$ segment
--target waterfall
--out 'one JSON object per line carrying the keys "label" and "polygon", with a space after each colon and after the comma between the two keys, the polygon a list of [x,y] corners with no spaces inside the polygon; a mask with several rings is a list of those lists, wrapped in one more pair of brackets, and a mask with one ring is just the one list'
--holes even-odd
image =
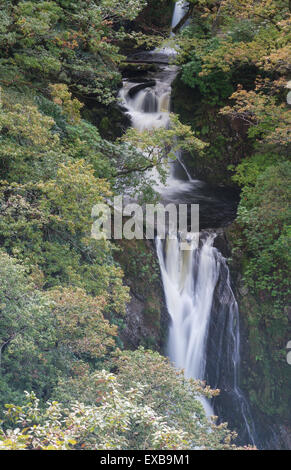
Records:
{"label": "waterfall", "polygon": [[[244,434],[246,443],[255,443],[255,432],[249,406],[238,385],[238,376],[240,360],[239,316],[237,304],[231,287],[229,272],[226,261],[220,252],[214,247],[215,233],[207,231],[192,236],[192,249],[183,251],[179,239],[156,240],[156,246],[170,321],[167,354],[175,366],[185,370],[186,377],[204,380],[209,378],[208,382],[214,388],[223,388],[224,404],[211,403],[205,398],[200,398],[206,413],[209,417],[215,414],[213,406],[225,410],[226,406],[235,412]],[[129,80],[125,80],[119,95],[120,100],[131,120],[132,126],[141,131],[156,128],[169,126],[171,85],[177,74],[178,68],[174,65],[164,64],[154,76],[154,82],[148,86],[148,82],[142,83],[142,89]],[[189,202],[189,196],[195,189],[195,197],[200,191],[202,199],[213,205],[214,198],[210,195],[206,196],[201,193],[203,182],[192,180],[179,154],[177,154],[177,163],[170,165],[170,174],[166,185],[155,188],[160,194],[162,201],[170,197],[171,201],[179,203],[177,191],[185,197],[181,200]],[[185,3],[180,1],[175,4],[172,26],[176,25],[183,16]],[[183,169],[185,180],[177,179],[173,167],[178,164]],[[155,54],[161,54],[157,50],[150,54],[154,62]],[[166,54],[168,49],[163,49],[161,53]],[[172,55],[172,49],[167,52]]]}
{"label": "waterfall", "polygon": [[[193,238],[191,250],[182,251],[178,238],[172,240],[168,239],[165,243],[158,239],[156,243],[167,307],[170,317],[169,332],[167,350],[168,356],[176,367],[185,370],[185,377],[205,380],[208,359],[210,327],[213,333],[211,348],[211,365],[212,369],[211,386],[215,388],[222,384],[226,389],[227,400],[237,415],[247,442],[255,444],[256,440],[255,431],[251,414],[248,404],[238,385],[238,378],[240,359],[239,346],[240,342],[239,331],[239,315],[237,303],[231,287],[229,272],[225,258],[213,245],[216,236],[214,232],[202,232],[199,239],[199,235]],[[204,398],[200,399],[208,416],[215,415],[213,408],[208,400]],[[215,327],[218,331],[214,332]]]}
{"label": "waterfall", "polygon": [[168,65],[164,67],[163,72],[168,72],[160,78],[158,74],[155,78],[155,86],[148,87],[146,86],[132,95],[131,89],[132,91],[136,85],[136,83],[128,81],[124,82],[123,87],[120,91],[119,96],[120,101],[127,111],[127,113],[130,117],[133,127],[141,131],[154,128],[163,127],[167,127],[169,123],[171,84],[177,73],[177,67]]}
{"label": "waterfall", "polygon": [[173,15],[171,27],[174,28],[180,21],[183,17],[185,13],[185,9],[186,3],[184,0],[178,0],[180,1],[176,2]]}
{"label": "waterfall", "polygon": [[[204,240],[203,246],[199,249],[199,234],[192,242],[192,250],[181,251],[179,239],[167,239],[165,248],[161,240],[157,239],[157,250],[165,293],[166,302],[171,321],[169,329],[168,355],[177,368],[185,369],[186,378],[204,379],[205,375],[207,334],[209,325],[213,295],[219,272],[216,259],[212,254],[212,247],[214,235],[211,235]],[[203,399],[203,405],[208,416],[214,415],[213,409],[207,400]]]}

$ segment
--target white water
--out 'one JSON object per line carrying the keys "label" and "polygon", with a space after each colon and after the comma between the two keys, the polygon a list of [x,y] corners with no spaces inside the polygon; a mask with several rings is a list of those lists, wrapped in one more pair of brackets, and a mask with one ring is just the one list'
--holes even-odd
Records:
{"label": "white water", "polygon": [[166,81],[156,80],[156,86],[146,88],[138,92],[132,99],[128,93],[136,84],[129,81],[124,82],[124,85],[119,94],[119,98],[130,116],[133,127],[141,131],[148,129],[163,127],[167,127],[169,123],[169,111],[171,88],[171,82],[175,77],[178,69],[174,66],[167,66],[168,72],[168,76]]}
{"label": "white water", "polygon": [[[141,131],[148,129],[163,127],[167,127],[169,123],[171,85],[177,75],[178,67],[174,65],[165,65],[161,73],[155,76],[156,83],[155,87],[148,87],[138,92],[134,97],[130,97],[128,93],[136,84],[129,81],[125,81],[119,95],[120,100],[127,110],[132,122],[133,127]],[[180,0],[175,5],[172,23],[172,28],[181,20],[185,12],[184,8],[186,3]],[[161,53],[170,55],[174,52],[172,48],[155,49],[154,53]]]}
{"label": "white water", "polygon": [[[213,294],[219,274],[219,266],[212,253],[214,235],[210,235],[204,242],[202,248],[199,250],[199,233],[192,242],[192,250],[181,251],[181,245],[177,238],[173,240],[168,239],[165,246],[161,240],[157,240],[157,250],[162,276],[167,306],[171,321],[169,329],[168,355],[177,368],[184,369],[186,378],[204,379],[206,362],[206,344],[212,304]],[[207,415],[214,415],[213,409],[206,399],[201,399]],[[193,275],[196,269],[196,276]]]}
{"label": "white water", "polygon": [[[170,107],[171,85],[177,74],[178,68],[174,65],[165,65],[160,73],[155,74],[155,86],[145,88],[139,91],[131,98],[129,91],[137,84],[129,81],[124,81],[123,87],[118,95],[121,102],[126,109],[131,121],[133,127],[140,131],[148,130],[156,128],[167,128],[170,123]],[[177,186],[177,181],[173,176],[173,164],[166,164],[164,169],[168,171],[167,185],[161,183],[158,171],[155,167],[147,173],[155,182],[154,189],[159,192],[165,191],[171,187]],[[183,168],[183,162],[179,160],[180,156],[177,154],[177,159]],[[179,181],[180,185],[185,182]]]}
{"label": "white water", "polygon": [[185,8],[186,2],[182,0],[180,0],[176,3],[175,7],[172,20],[172,26],[171,24],[172,29],[178,24],[183,17],[185,13]]}
{"label": "white water", "polygon": [[[220,285],[221,295],[221,311],[216,312],[219,318],[225,316],[225,322],[215,354],[217,354],[217,369],[223,353],[222,348],[223,341],[227,342],[227,356],[226,360],[232,395],[240,410],[241,419],[244,424],[250,442],[254,443],[254,432],[251,428],[251,418],[248,405],[238,385],[238,372],[240,360],[239,353],[239,321],[237,304],[230,285],[229,272],[224,258],[213,245],[216,236],[215,233],[204,233],[199,242],[199,233],[192,237],[192,250],[182,251],[178,238],[164,241],[158,239],[156,243],[168,312],[171,319],[167,349],[170,358],[177,368],[184,369],[186,377],[204,380],[206,371],[208,334],[214,306],[214,297],[220,278],[224,276],[223,288]],[[161,127],[167,127],[169,123],[171,85],[177,73],[177,66],[165,65],[160,72],[155,75],[156,85],[152,87],[144,88],[131,97],[128,91],[137,84],[126,80],[119,96],[131,119],[133,127],[141,131]],[[174,165],[170,165],[169,177],[165,186],[157,185],[156,189],[160,192],[162,198],[166,199],[169,194],[175,194],[175,190],[189,192],[193,186],[199,187],[201,182],[192,180],[181,158],[177,154],[177,159],[186,173],[188,181],[177,180],[172,170]],[[175,4],[172,27],[176,26],[184,14],[185,2],[180,1]],[[200,398],[208,417],[215,414],[209,401],[205,398]],[[168,54],[172,55],[174,49],[169,49]],[[227,309],[223,308],[223,302],[227,304]],[[161,53],[167,54],[167,47]],[[216,374],[219,378],[219,369]]]}
{"label": "white water", "polygon": [[[229,271],[224,257],[213,245],[217,234],[202,232],[199,241],[199,235],[193,238],[192,245],[192,250],[182,251],[180,243],[178,239],[162,241],[158,239],[156,244],[168,312],[170,316],[169,335],[167,349],[169,357],[177,368],[184,369],[186,378],[205,379],[207,356],[207,345],[211,318],[214,312],[221,330],[217,336],[216,350],[213,352],[216,358],[216,373],[219,380],[221,363],[224,363],[224,372],[228,374],[227,381],[233,401],[240,408],[236,411],[240,416],[250,443],[255,444],[255,432],[249,407],[247,402],[238,385],[238,377],[240,361],[239,347],[240,343],[239,328],[239,315],[237,303],[231,287]],[[207,417],[215,414],[209,401],[205,398],[201,398]],[[214,306],[215,289],[218,306]],[[226,347],[223,351],[222,342],[226,342]]]}

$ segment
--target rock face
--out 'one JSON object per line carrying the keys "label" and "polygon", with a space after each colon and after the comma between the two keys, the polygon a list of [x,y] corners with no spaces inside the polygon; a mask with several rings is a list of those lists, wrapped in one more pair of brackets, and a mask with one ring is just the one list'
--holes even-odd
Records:
{"label": "rock face", "polygon": [[217,236],[214,242],[213,246],[219,250],[225,258],[229,258],[231,255],[231,251],[227,238],[226,234],[224,229],[220,228],[220,229],[215,230]]}
{"label": "rock face", "polygon": [[[239,438],[237,444],[242,445],[253,444],[256,440],[256,431],[254,425],[254,420],[248,402],[247,398],[240,388],[238,373],[240,368],[238,346],[240,342],[239,314],[236,301],[230,281],[230,275],[227,263],[221,263],[219,275],[214,293],[207,343],[206,376],[206,381],[212,388],[220,390],[220,395],[213,400],[213,406],[215,414],[219,416],[219,422],[228,422],[230,429],[235,430],[238,434]],[[225,258],[229,257],[230,251],[224,230],[220,229],[216,231],[217,235],[215,242],[215,247],[222,253]]]}
{"label": "rock face", "polygon": [[131,123],[129,117],[125,114],[120,106],[116,104],[114,104],[107,106],[98,103],[94,100],[91,102],[87,101],[85,110],[83,112],[83,118],[87,120],[96,126],[101,134],[102,138],[113,141],[117,138],[122,136]]}
{"label": "rock face", "polygon": [[146,33],[150,33],[151,34],[155,33],[168,32],[170,27],[172,15],[174,7],[174,0],[147,0],[147,6],[143,10],[139,16],[134,22],[135,24],[135,29],[139,29]]}
{"label": "rock face", "polygon": [[289,450],[291,438],[290,419],[288,415],[288,402],[290,398],[290,391],[287,386],[277,384],[276,374],[280,374],[282,384],[287,383],[291,368],[284,356],[279,362],[275,360],[272,349],[269,344],[268,339],[269,332],[258,325],[256,319],[263,315],[268,315],[268,310],[272,307],[264,302],[260,302],[253,296],[248,288],[244,285],[240,270],[236,276],[235,289],[240,312],[241,346],[241,380],[243,388],[249,397],[259,439],[258,447],[262,449]]}
{"label": "rock face", "polygon": [[132,98],[140,91],[144,89],[149,87],[153,87],[156,85],[156,81],[154,80],[148,80],[133,87],[129,90],[128,95]]}
{"label": "rock face", "polygon": [[125,327],[122,333],[122,340],[135,349],[138,348],[142,341],[147,338],[152,337],[156,340],[157,332],[153,329],[149,330],[145,325],[144,313],[145,305],[144,300],[139,299],[131,292],[131,300],[127,306],[127,313],[125,322]]}
{"label": "rock face", "polygon": [[[125,321],[125,326],[121,334],[121,338],[128,348],[132,349],[136,349],[141,345],[148,348],[161,351],[164,345],[164,334],[163,332],[167,330],[168,317],[167,310],[164,304],[161,303],[160,308],[161,308],[160,325],[158,326],[154,323],[149,322],[147,316],[147,307],[145,299],[139,298],[133,293],[131,293],[131,299],[127,306],[127,313]],[[158,311],[157,313],[159,317]]]}
{"label": "rock face", "polygon": [[120,250],[115,257],[124,270],[126,282],[130,289],[131,299],[127,306],[127,312],[120,335],[125,347],[130,349],[134,349],[141,346],[155,350],[162,351],[166,342],[169,319],[165,303],[163,290],[159,267],[157,260],[154,244],[147,240],[120,240],[119,245]]}

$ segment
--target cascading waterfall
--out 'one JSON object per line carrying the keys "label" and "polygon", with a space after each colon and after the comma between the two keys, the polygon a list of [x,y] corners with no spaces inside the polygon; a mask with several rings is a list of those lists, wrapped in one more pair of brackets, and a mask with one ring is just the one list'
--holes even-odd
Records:
{"label": "cascading waterfall", "polygon": [[[213,245],[216,236],[214,232],[203,232],[193,237],[191,249],[183,252],[178,238],[172,239],[167,239],[165,243],[161,240],[157,239],[157,250],[164,288],[166,302],[171,321],[169,327],[169,336],[167,348],[168,355],[177,368],[184,369],[186,377],[204,380],[206,376],[209,349],[208,345],[210,330],[218,329],[213,335],[211,347],[211,366],[213,368],[210,386],[216,388],[222,383],[228,391],[225,398],[231,403],[240,422],[245,441],[252,444],[257,443],[256,435],[250,410],[246,400],[238,385],[238,376],[240,360],[239,346],[240,342],[239,331],[239,316],[237,303],[231,287],[229,272],[225,258]],[[214,410],[208,400],[200,399],[208,416],[215,415]],[[222,382],[221,374],[225,375]]]}
{"label": "cascading waterfall", "polygon": [[176,3],[175,7],[172,20],[172,24],[171,27],[174,28],[180,21],[184,15],[185,13],[185,9],[186,3],[184,0],[180,0]]}
{"label": "cascading waterfall", "polygon": [[[148,129],[163,127],[167,127],[169,123],[169,114],[171,87],[171,84],[177,73],[177,67],[168,65],[164,68],[161,80],[158,75],[155,78],[155,86],[147,87],[144,88],[133,95],[130,91],[136,86],[136,83],[125,81],[119,95],[120,101],[126,109],[129,116],[130,116],[133,127],[141,131]],[[163,76],[166,71],[166,77]]]}
{"label": "cascading waterfall", "polygon": [[[157,239],[156,244],[164,288],[166,302],[170,318],[169,335],[167,351],[170,358],[176,367],[184,369],[187,377],[204,380],[211,370],[210,385],[214,388],[222,384],[227,389],[226,400],[232,401],[245,433],[245,442],[255,444],[255,433],[248,405],[238,385],[238,373],[240,360],[239,349],[239,321],[237,304],[230,283],[228,266],[222,254],[213,246],[216,236],[214,232],[204,232],[191,238],[192,249],[183,251],[178,237],[164,241]],[[135,93],[130,92],[137,84],[126,80],[119,96],[122,103],[131,119],[132,125],[139,130],[165,127],[169,125],[171,85],[179,69],[173,65],[164,65],[161,71],[155,74],[155,85],[144,86]],[[166,200],[172,189],[179,187],[180,194],[185,189],[186,196],[194,185],[199,188],[200,182],[193,181],[178,154],[177,159],[184,171],[187,181],[178,180],[172,172],[165,187],[157,187],[162,199]],[[183,18],[185,2],[180,1],[175,6],[172,25],[173,27]],[[215,414],[211,403],[206,398],[200,398],[208,416]],[[157,51],[151,54],[154,63],[154,55],[162,53]],[[211,336],[213,331],[215,335],[215,342]],[[167,47],[161,52],[167,54]],[[169,49],[168,54],[172,55],[173,50]],[[226,379],[220,379],[225,373]]]}
{"label": "cascading waterfall", "polygon": [[[211,235],[204,240],[202,248],[199,248],[199,233],[191,242],[190,250],[181,250],[181,245],[178,238],[167,239],[165,245],[161,240],[157,239],[157,250],[162,276],[167,306],[171,321],[169,329],[168,355],[177,368],[184,369],[186,377],[204,380],[205,375],[207,338],[214,290],[218,279],[219,271],[216,260],[212,255],[212,246],[214,235]],[[212,407],[206,399],[201,400],[208,416],[214,414]]]}

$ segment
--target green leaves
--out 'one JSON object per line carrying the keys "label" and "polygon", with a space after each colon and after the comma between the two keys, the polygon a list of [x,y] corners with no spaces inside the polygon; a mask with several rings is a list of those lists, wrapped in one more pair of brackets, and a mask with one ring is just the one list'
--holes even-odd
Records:
{"label": "green leaves", "polygon": [[290,232],[289,228],[291,219],[290,204],[291,195],[289,189],[291,176],[290,171],[291,167],[289,161],[274,166],[270,166],[257,178],[255,186],[246,186],[243,191],[237,220],[242,229],[242,239],[244,247],[249,259],[244,275],[245,281],[255,295],[261,296],[266,300],[276,299],[277,304],[273,309],[274,319],[279,314],[287,301],[289,293],[287,280],[291,262],[288,246],[290,242]]}
{"label": "green leaves", "polygon": [[126,34],[122,26],[123,21],[133,20],[145,6],[147,2],[134,0],[103,0],[99,2],[85,2],[78,0],[74,2],[58,1],[47,1],[41,2],[32,0],[19,2],[14,6],[9,3],[1,10],[0,23],[0,55],[8,59],[10,65],[16,65],[17,73],[13,80],[18,83],[18,77],[22,74],[31,81],[31,86],[38,86],[33,77],[37,76],[37,82],[42,81],[42,89],[46,89],[49,82],[58,83],[62,82],[73,87],[83,97],[87,95],[94,96],[105,105],[114,101],[116,89],[122,78],[117,67],[124,57],[119,50],[119,42],[130,36],[130,32]]}
{"label": "green leaves", "polygon": [[1,389],[6,388],[5,394],[6,398],[15,396],[16,391],[20,392],[24,386],[31,388],[36,387],[41,395],[45,389],[49,390],[52,386],[57,374],[54,363],[54,346],[56,339],[53,324],[53,318],[50,314],[50,308],[51,302],[42,295],[40,291],[36,290],[32,282],[25,273],[25,268],[2,251],[0,262],[0,275],[1,281],[0,296],[1,300],[0,321],[1,332],[0,337],[0,352],[1,364],[0,371],[1,375],[0,382]]}
{"label": "green leaves", "polygon": [[6,415],[8,424],[11,415],[13,415],[17,428],[2,431],[0,435],[0,446],[1,450],[28,448],[43,450],[66,450],[73,449],[77,450],[132,449],[186,449],[188,445],[187,434],[177,427],[171,427],[166,425],[163,420],[151,407],[142,405],[144,389],[139,383],[127,390],[122,390],[116,376],[103,371],[95,374],[96,394],[100,397],[98,405],[85,405],[79,402],[72,403],[66,408],[56,402],[48,403],[43,411],[39,407],[39,403],[34,394],[27,394],[27,402],[21,409],[10,405]]}
{"label": "green leaves", "polygon": [[26,403],[21,408],[10,404],[4,416],[4,431],[0,437],[0,446],[8,448],[20,446],[45,449],[49,446],[53,449],[95,449],[138,449],[166,449],[170,450],[196,448],[218,450],[237,449],[230,441],[236,436],[228,430],[226,424],[217,425],[208,421],[198,397],[201,394],[208,396],[216,395],[218,391],[212,391],[201,383],[185,379],[183,373],[173,369],[168,360],[159,355],[141,348],[134,352],[127,351],[118,356],[115,364],[116,374],[103,371],[87,372],[67,380],[61,379],[54,395],[66,405],[54,401],[47,403],[44,409],[40,409],[39,402],[34,394],[26,394]]}
{"label": "green leaves", "polygon": [[[179,120],[178,116],[171,114],[170,119],[170,124],[168,129],[163,127],[155,129],[147,130],[141,132],[133,128],[128,129],[121,140],[127,143],[133,148],[138,148],[141,153],[140,157],[143,162],[144,169],[145,168],[157,167],[160,171],[162,171],[164,164],[171,159],[175,161],[177,152],[183,150],[190,152],[197,151],[201,153],[207,144],[196,137],[190,126],[182,124]],[[142,164],[139,168],[142,169]]]}

